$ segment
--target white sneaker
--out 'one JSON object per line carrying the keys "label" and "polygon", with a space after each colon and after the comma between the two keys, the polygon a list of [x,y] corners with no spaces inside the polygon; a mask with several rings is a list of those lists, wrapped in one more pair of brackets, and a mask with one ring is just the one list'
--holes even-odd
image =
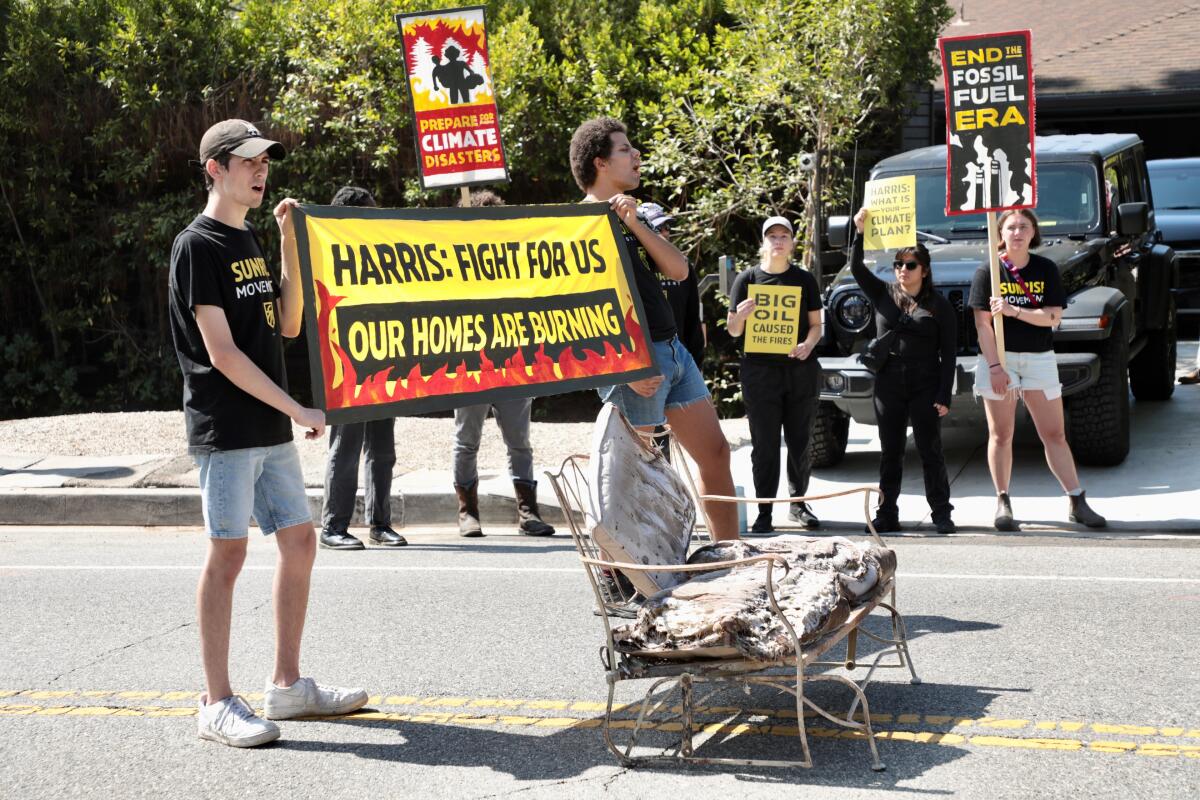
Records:
{"label": "white sneaker", "polygon": [[208,705],[206,695],[201,695],[198,717],[199,737],[239,748],[252,747],[276,740],[280,735],[280,728],[272,722],[258,717],[241,696],[235,695]]}
{"label": "white sneaker", "polygon": [[346,714],[365,706],[368,696],[363,689],[327,687],[319,685],[311,678],[301,678],[289,687],[279,687],[268,681],[264,699],[264,715],[269,719],[286,719],[308,716],[332,716]]}

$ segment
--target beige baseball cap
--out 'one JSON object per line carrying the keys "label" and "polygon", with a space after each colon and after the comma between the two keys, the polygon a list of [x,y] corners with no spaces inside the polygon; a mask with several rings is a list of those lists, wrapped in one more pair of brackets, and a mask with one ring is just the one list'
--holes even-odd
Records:
{"label": "beige baseball cap", "polygon": [[213,125],[206,131],[201,140],[199,150],[200,164],[205,164],[209,159],[216,158],[227,153],[245,158],[254,158],[266,151],[272,159],[285,159],[287,152],[283,145],[276,141],[266,139],[254,124],[238,119],[229,119]]}

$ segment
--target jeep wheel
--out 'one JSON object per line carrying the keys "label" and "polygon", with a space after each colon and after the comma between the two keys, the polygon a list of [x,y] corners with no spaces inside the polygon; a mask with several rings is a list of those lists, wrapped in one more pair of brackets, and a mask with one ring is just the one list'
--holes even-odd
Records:
{"label": "jeep wheel", "polygon": [[1129,376],[1131,391],[1138,401],[1163,401],[1169,399],[1174,391],[1177,354],[1176,311],[1175,299],[1172,295],[1168,301],[1168,316],[1165,329],[1149,333],[1147,343],[1130,364]]}
{"label": "jeep wheel", "polygon": [[845,454],[848,442],[849,416],[840,411],[832,402],[819,402],[812,436],[810,444],[811,464],[813,468],[823,468],[835,466],[841,462]]}
{"label": "jeep wheel", "polygon": [[1126,458],[1129,450],[1129,413],[1128,344],[1120,321],[1114,323],[1109,335],[1100,347],[1100,376],[1098,381],[1088,389],[1067,399],[1066,415],[1067,437],[1076,460],[1081,464],[1095,466],[1111,466],[1119,464]]}

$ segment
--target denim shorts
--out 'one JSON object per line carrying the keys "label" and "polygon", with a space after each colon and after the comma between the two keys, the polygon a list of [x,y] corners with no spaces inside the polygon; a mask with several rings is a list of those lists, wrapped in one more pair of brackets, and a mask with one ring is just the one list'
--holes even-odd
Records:
{"label": "denim shorts", "polygon": [[247,537],[251,512],[264,535],[270,535],[281,529],[311,521],[311,516],[297,449],[292,441],[280,445],[210,452],[193,456],[200,469],[199,478],[206,531],[211,538],[238,539]]}
{"label": "denim shorts", "polygon": [[[1051,351],[1043,352],[1006,352],[1006,371],[1009,377],[1010,391],[1042,391],[1049,401],[1061,396],[1062,390],[1055,353]],[[988,399],[997,400],[1004,399],[991,389],[989,366],[981,354],[976,361],[974,394]]]}
{"label": "denim shorts", "polygon": [[650,397],[643,397],[624,384],[597,389],[601,399],[615,405],[634,427],[646,427],[662,425],[666,422],[665,410],[685,407],[710,396],[703,377],[693,358],[677,337],[673,337],[669,340],[653,342],[656,358],[664,379],[655,394]]}

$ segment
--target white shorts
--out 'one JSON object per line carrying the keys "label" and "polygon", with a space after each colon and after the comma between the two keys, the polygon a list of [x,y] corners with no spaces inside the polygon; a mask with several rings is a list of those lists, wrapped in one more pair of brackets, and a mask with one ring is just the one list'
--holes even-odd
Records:
{"label": "white shorts", "polygon": [[[1011,391],[1042,391],[1047,399],[1061,398],[1062,390],[1055,353],[1051,351],[1040,352],[1007,352],[1006,357],[1006,371],[1009,377]],[[991,387],[989,365],[981,354],[976,361],[974,394],[988,399],[999,400],[1004,398],[994,392]]]}

